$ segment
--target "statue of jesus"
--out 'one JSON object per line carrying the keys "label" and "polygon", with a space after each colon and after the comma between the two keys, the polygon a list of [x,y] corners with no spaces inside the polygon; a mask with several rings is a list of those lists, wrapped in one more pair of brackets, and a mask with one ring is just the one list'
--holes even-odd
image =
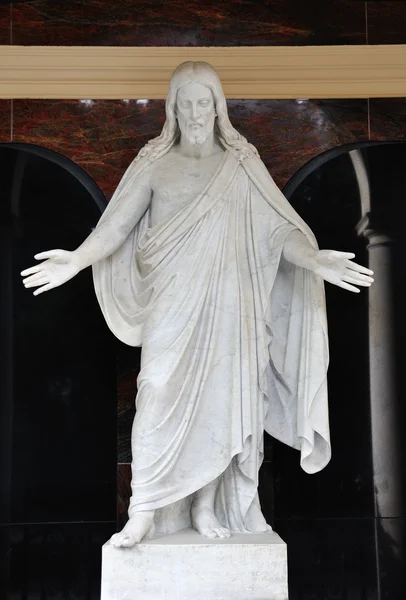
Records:
{"label": "statue of jesus", "polygon": [[370,270],[353,262],[354,253],[318,249],[314,235],[281,193],[251,144],[231,126],[219,77],[209,63],[185,61],[173,73],[166,102],[166,121],[160,135],[147,143],[128,168],[96,228],[75,251],[51,250],[34,256],[44,262],[23,271],[24,285],[38,295],[64,283],[92,264],[96,294],[107,323],[117,337],[131,346],[143,346],[132,435],[132,494],[127,525],[110,540],[116,547],[129,547],[154,534],[192,527],[206,537],[227,538],[234,532],[266,532],[269,528],[261,512],[257,490],[259,469],[262,461],[264,431],[299,451],[303,470],[312,474],[324,468],[331,456],[329,433],[327,390],[328,343],[323,279],[354,293],[373,282]]}

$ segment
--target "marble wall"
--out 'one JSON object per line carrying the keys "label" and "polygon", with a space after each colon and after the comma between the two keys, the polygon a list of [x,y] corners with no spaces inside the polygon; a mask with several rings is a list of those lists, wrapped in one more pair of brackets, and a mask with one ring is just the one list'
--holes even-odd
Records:
{"label": "marble wall", "polygon": [[287,0],[215,0],[205,4],[198,0],[163,0],[157,4],[143,0],[124,0],[120,2],[107,2],[103,0],[73,0],[65,5],[62,13],[58,0],[35,0],[31,2],[14,4],[12,12],[13,28],[13,43],[27,45],[108,45],[131,46],[222,46],[245,45],[312,45],[365,43],[366,36],[364,3],[347,0],[333,0],[328,3],[319,0],[303,3]]}
{"label": "marble wall", "polygon": [[[73,0],[62,7],[57,0],[35,0],[0,6],[0,44],[51,45],[192,46],[379,44],[406,43],[406,3],[392,1],[316,0],[300,3],[293,0],[213,0],[207,5],[197,0],[164,0],[159,3],[131,0],[116,3],[103,0]],[[144,143],[159,132],[164,120],[164,103],[160,100],[147,101],[76,100],[0,100],[0,142],[13,141],[40,145],[70,157],[91,175],[109,200],[129,162]],[[278,185],[282,188],[300,167],[319,154],[337,146],[357,141],[406,139],[406,99],[372,99],[353,100],[232,100],[228,102],[231,120],[238,130],[255,144]],[[290,544],[292,565],[303,574],[300,586],[293,590],[292,600],[331,598],[341,600],[347,597],[349,586],[337,584],[346,580],[350,564],[353,600],[374,599],[373,528],[352,490],[351,502],[356,505],[343,516],[339,503],[349,504],[344,496],[337,498],[336,509],[324,513],[325,521],[310,511],[301,514],[295,525],[291,526],[286,511],[281,511],[280,531]],[[139,359],[139,350],[120,346],[118,372],[118,520],[123,523],[129,492],[130,430],[133,417]],[[266,461],[261,472],[261,496],[266,512],[270,513],[274,503],[272,487],[273,478],[272,445],[267,443]],[[324,596],[316,596],[314,578],[310,574],[315,568],[324,585]]]}
{"label": "marble wall", "polygon": [[332,0],[328,3],[322,0],[312,0],[301,3],[294,0],[215,0],[202,4],[201,0],[163,0],[158,4],[142,0],[124,0],[120,2],[108,2],[104,0],[73,0],[62,7],[58,0],[33,0],[29,2],[19,1],[12,5],[1,4],[0,9],[0,44],[38,45],[199,46],[280,45],[386,44],[405,43],[406,17],[404,2],[392,0]]}

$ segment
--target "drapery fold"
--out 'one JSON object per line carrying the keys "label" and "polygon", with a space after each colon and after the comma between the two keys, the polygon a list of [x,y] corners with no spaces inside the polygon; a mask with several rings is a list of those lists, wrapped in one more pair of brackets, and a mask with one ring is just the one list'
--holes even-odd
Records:
{"label": "drapery fold", "polygon": [[[142,360],[138,383],[137,408],[132,437],[132,497],[129,511],[155,509],[164,531],[183,527],[185,511],[180,510],[177,524],[174,514],[179,503],[188,503],[191,494],[221,475],[215,510],[220,522],[236,531],[261,531],[267,528],[260,509],[257,492],[259,468],[263,458],[263,430],[301,452],[301,467],[309,473],[320,471],[330,459],[326,373],[328,364],[327,329],[323,281],[310,272],[285,261],[282,254],[284,242],[291,231],[299,228],[314,247],[318,247],[313,234],[279,190],[260,159],[255,156],[240,161],[237,152],[227,147],[220,165],[207,186],[186,207],[155,227],[150,227],[148,210],[117,252],[93,266],[96,293],[106,321],[116,336],[129,345],[142,345]],[[144,168],[151,168],[146,158],[131,164],[100,221],[111,218],[123,194],[130,194]]]}

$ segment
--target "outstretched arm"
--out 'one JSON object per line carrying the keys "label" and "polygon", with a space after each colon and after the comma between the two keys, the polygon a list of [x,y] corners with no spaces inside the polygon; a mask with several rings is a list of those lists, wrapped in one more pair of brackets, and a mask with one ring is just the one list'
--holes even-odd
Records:
{"label": "outstretched arm", "polygon": [[79,247],[73,252],[62,250],[52,250],[35,254],[35,259],[45,261],[33,267],[24,270],[21,274],[24,278],[23,282],[26,288],[36,287],[34,296],[61,285],[72,278],[81,270],[111,255],[121,246],[140,219],[148,207],[151,199],[150,172],[148,171],[142,174],[137,181],[136,189],[122,197],[114,210],[114,214],[98,225]]}
{"label": "outstretched arm", "polygon": [[356,254],[351,253],[331,250],[318,250],[312,247],[305,235],[298,230],[294,230],[287,236],[283,250],[283,255],[285,259],[294,264],[310,270],[321,277],[325,280],[333,284],[353,292],[359,292],[358,286],[369,287],[374,280],[371,276],[374,272],[369,269],[352,261]]}

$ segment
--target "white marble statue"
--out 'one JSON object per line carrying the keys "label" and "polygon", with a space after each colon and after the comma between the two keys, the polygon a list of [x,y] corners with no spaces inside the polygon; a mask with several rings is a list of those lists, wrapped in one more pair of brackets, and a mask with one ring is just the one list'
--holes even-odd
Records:
{"label": "white marble statue", "polygon": [[279,190],[252,145],[231,126],[219,77],[211,66],[202,62],[185,62],[173,74],[166,103],[166,121],[160,136],[150,141],[129,166],[96,228],[76,251],[52,250],[35,255],[41,263],[22,272],[25,286],[40,294],[66,282],[92,264],[96,293],[106,321],[116,336],[129,345],[142,347],[142,361],[138,381],[137,409],[132,432],[132,494],[127,525],[110,540],[114,546],[132,546],[157,531],[169,533],[189,526],[208,537],[228,538],[231,532],[262,532],[269,529],[261,512],[257,491],[259,470],[263,456],[263,431],[300,451],[302,468],[310,474],[323,469],[330,459],[327,387],[328,344],[323,280],[354,292],[372,283],[372,271],[353,262],[354,253],[318,249],[314,235]]}

